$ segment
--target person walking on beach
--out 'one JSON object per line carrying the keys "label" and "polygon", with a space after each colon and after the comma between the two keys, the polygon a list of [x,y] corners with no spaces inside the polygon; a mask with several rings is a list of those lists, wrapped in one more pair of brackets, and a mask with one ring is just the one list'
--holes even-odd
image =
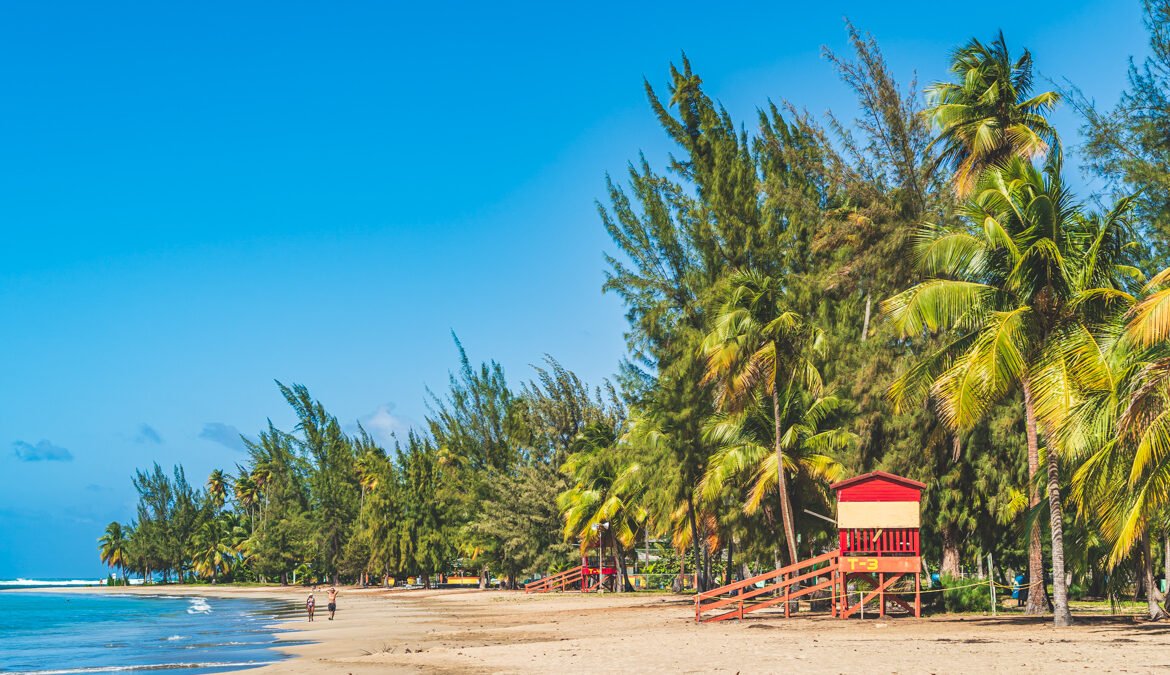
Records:
{"label": "person walking on beach", "polygon": [[314,618],[315,604],[315,600],[314,595],[310,593],[307,598],[306,603],[306,608],[309,622],[313,622]]}
{"label": "person walking on beach", "polygon": [[331,586],[328,590],[328,604],[329,620],[333,620],[336,609],[336,599],[338,592],[336,588]]}

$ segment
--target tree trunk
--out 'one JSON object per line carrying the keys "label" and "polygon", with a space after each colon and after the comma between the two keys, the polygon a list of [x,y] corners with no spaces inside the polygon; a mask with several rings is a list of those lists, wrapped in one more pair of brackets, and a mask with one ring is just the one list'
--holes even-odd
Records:
{"label": "tree trunk", "polygon": [[1050,526],[1053,573],[1053,608],[1054,626],[1059,627],[1070,626],[1073,622],[1068,603],[1068,582],[1065,572],[1065,562],[1063,542],[1063,515],[1060,491],[1059,463],[1056,450],[1049,445],[1046,452],[1047,458],[1048,481],[1047,488],[1050,512]]}
{"label": "tree trunk", "polygon": [[775,453],[778,464],[777,473],[781,515],[789,557],[789,563],[794,564],[798,561],[796,547],[795,529],[793,519],[792,509],[786,483],[781,442],[782,438],[782,419],[779,394],[779,382],[775,381],[773,385],[774,431],[775,435]]}
{"label": "tree trunk", "polygon": [[701,592],[707,590],[705,586],[704,580],[700,578],[701,560],[701,556],[697,523],[693,498],[691,494],[687,494],[688,515],[692,536],[692,547],[694,556],[695,576],[695,588],[696,592]]}
{"label": "tree trunk", "polygon": [[613,537],[615,556],[615,566],[617,573],[615,580],[615,591],[626,592],[634,591],[626,573],[625,560],[626,551],[616,537]]}
{"label": "tree trunk", "polygon": [[704,543],[703,550],[703,570],[702,574],[705,585],[710,586],[709,580],[711,579],[711,554],[709,547]]}
{"label": "tree trunk", "polygon": [[1163,545],[1164,549],[1163,553],[1164,579],[1167,585],[1166,590],[1170,594],[1170,528],[1167,528],[1163,533]]}
{"label": "tree trunk", "polygon": [[953,578],[958,578],[961,574],[959,545],[958,542],[958,535],[953,525],[946,525],[942,530],[942,559],[940,569],[940,576],[945,575],[949,576]]}
{"label": "tree trunk", "polygon": [[1148,615],[1151,620],[1160,620],[1170,617],[1159,603],[1162,599],[1162,595],[1158,590],[1154,576],[1154,563],[1149,531],[1143,533],[1141,545],[1141,553],[1143,561],[1143,568],[1148,610]]}
{"label": "tree trunk", "polygon": [[[1041,529],[1038,520],[1030,529],[1028,552],[1028,597],[1025,615],[1041,615],[1049,612],[1049,607],[1045,581],[1045,570],[1041,539]],[[1036,476],[1039,471],[1039,461],[1038,438],[1030,384],[1026,378],[1022,381],[1025,408],[1028,472],[1028,502],[1031,511],[1041,502],[1036,483]]]}
{"label": "tree trunk", "polygon": [[865,312],[864,316],[863,329],[861,335],[861,341],[864,342],[867,340],[871,316],[872,302],[871,294],[867,292],[866,297]]}
{"label": "tree trunk", "polygon": [[727,548],[726,564],[725,569],[724,585],[728,585],[732,583],[733,567],[733,560],[734,540],[729,540]]}

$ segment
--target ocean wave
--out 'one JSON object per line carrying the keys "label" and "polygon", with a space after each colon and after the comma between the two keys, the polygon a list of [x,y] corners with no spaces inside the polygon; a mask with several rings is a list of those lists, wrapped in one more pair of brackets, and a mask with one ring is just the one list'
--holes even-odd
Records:
{"label": "ocean wave", "polygon": [[25,671],[12,673],[12,675],[80,675],[93,673],[141,671],[153,671],[204,668],[236,668],[261,666],[275,663],[275,661],[246,661],[244,662],[200,662],[184,663],[150,664],[115,666],[101,666],[64,669]]}
{"label": "ocean wave", "polygon": [[166,638],[165,637],[166,641],[176,641],[186,639],[186,636],[178,635],[173,635]]}
{"label": "ocean wave", "polygon": [[14,580],[0,580],[0,586],[42,586],[46,587],[55,586],[96,586],[102,584],[101,580],[84,580],[80,579],[66,580],[42,580],[18,578]]}
{"label": "ocean wave", "polygon": [[209,614],[213,611],[207,599],[200,597],[190,598],[190,605],[187,609],[187,614]]}

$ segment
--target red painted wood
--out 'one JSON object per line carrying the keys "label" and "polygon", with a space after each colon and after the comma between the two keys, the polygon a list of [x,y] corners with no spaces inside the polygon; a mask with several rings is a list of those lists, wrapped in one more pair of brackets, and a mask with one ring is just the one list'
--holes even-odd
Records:
{"label": "red painted wood", "polygon": [[838,501],[920,501],[921,492],[925,487],[924,483],[880,471],[876,471],[835,483],[829,487],[838,493]]}
{"label": "red painted wood", "polygon": [[838,490],[838,501],[843,502],[904,502],[908,501],[919,502],[921,498],[921,491],[913,487],[880,478],[874,478]]}

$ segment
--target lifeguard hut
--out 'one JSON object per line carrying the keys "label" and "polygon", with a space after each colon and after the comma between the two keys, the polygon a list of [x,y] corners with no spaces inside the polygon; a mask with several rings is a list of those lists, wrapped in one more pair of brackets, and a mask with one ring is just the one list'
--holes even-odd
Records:
{"label": "lifeguard hut", "polygon": [[615,562],[606,561],[599,555],[594,565],[587,556],[582,556],[582,564],[569,569],[528,583],[524,587],[525,593],[543,593],[557,591],[578,590],[582,592],[616,591],[618,569]]}
{"label": "lifeguard hut", "polygon": [[[830,485],[837,497],[837,520],[840,550],[838,564],[839,572],[838,615],[845,619],[877,597],[880,616],[885,616],[888,601],[897,604],[917,617],[921,616],[921,579],[920,514],[923,483],[881,471],[875,471]],[[866,581],[873,589],[854,606],[849,603],[847,589],[851,581]],[[911,574],[914,580],[913,605],[903,597],[910,593],[891,591],[897,586],[903,585]]]}
{"label": "lifeguard hut", "polygon": [[[886,615],[888,603],[896,605],[917,617],[921,616],[921,583],[920,514],[923,483],[882,471],[875,471],[835,483],[829,487],[837,496],[838,547],[815,557],[695,595],[696,620],[705,622],[744,617],[746,613],[774,606],[782,606],[785,618],[791,615],[795,601],[803,597],[815,600],[829,591],[831,612],[835,617],[846,618],[863,611],[866,605],[877,599],[879,617]],[[913,590],[908,587],[912,576]]]}

